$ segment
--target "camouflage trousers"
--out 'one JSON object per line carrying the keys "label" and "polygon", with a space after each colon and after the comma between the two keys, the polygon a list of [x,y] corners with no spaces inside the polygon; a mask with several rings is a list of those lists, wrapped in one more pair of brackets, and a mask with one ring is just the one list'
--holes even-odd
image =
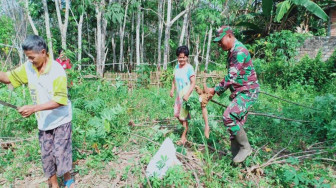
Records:
{"label": "camouflage trousers", "polygon": [[71,137],[72,131],[71,122],[62,125],[54,129],[45,131],[39,130],[39,143],[41,148],[42,162],[43,170],[46,177],[49,178],[55,174],[59,177],[70,171],[72,168],[72,135]]}
{"label": "camouflage trousers", "polygon": [[231,102],[224,112],[223,117],[224,124],[227,128],[230,133],[230,139],[232,140],[237,133],[240,129],[245,123],[247,119],[248,111],[258,98],[259,88],[255,88],[257,89],[252,89],[248,91],[243,91],[238,93],[235,97],[231,98]]}

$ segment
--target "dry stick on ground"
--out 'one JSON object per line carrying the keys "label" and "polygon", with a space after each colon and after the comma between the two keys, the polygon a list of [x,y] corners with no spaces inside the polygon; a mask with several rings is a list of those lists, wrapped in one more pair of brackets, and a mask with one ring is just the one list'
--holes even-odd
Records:
{"label": "dry stick on ground", "polygon": [[194,143],[189,141],[191,144],[199,147],[207,147],[214,152],[217,152],[225,156],[227,155],[227,153],[223,151],[219,150],[218,150],[215,148],[211,146],[207,145],[205,146],[204,144],[200,144]]}
{"label": "dry stick on ground", "polygon": [[[273,164],[279,164],[287,162],[285,161],[287,160],[282,158],[286,158],[291,157],[294,155],[299,154],[304,152],[297,152],[299,153],[288,154],[290,155],[282,156],[277,158],[271,157],[273,158],[267,161],[268,162],[261,164],[263,165],[255,165],[251,167],[246,170],[247,173],[250,173],[257,169],[263,168],[269,166]],[[315,150],[315,152],[304,155],[292,157],[298,159],[303,159],[310,158],[315,155],[326,153],[327,153],[327,151],[323,151],[317,152]],[[278,159],[282,159],[283,160],[278,160]]]}
{"label": "dry stick on ground", "polygon": [[196,180],[197,187],[200,187],[200,181],[198,177],[195,169],[189,164],[188,163],[185,159],[181,158],[183,160],[184,160],[185,163],[188,168],[189,166],[189,170],[193,171],[194,176]]}
{"label": "dry stick on ground", "polygon": [[254,160],[256,156],[261,148],[263,148],[267,145],[269,144],[267,143],[257,149],[255,152],[254,157],[253,155]]}
{"label": "dry stick on ground", "polygon": [[269,161],[275,160],[273,159],[276,157],[282,152],[286,149],[288,148],[288,147],[291,143],[294,137],[292,135],[292,137],[289,142],[287,146],[274,155]]}
{"label": "dry stick on ground", "polygon": [[322,160],[334,162],[336,163],[336,160],[327,158],[317,158],[314,160]]}
{"label": "dry stick on ground", "polygon": [[[252,115],[261,116],[270,117],[272,118],[285,120],[290,121],[300,122],[307,123],[311,123],[315,121],[311,121],[299,120],[287,118],[273,115],[262,113],[249,111],[248,114]],[[227,106],[220,103],[212,99],[211,101],[210,99],[210,101],[223,107],[227,108]]]}
{"label": "dry stick on ground", "polygon": [[30,141],[35,139],[35,137],[31,137],[29,138],[23,139],[11,141],[3,142],[0,141],[0,145],[4,145],[11,144],[24,141]]}
{"label": "dry stick on ground", "polygon": [[265,92],[263,91],[258,92],[272,97],[286,102],[297,105],[298,106],[304,107],[307,108],[314,110],[321,111],[321,109],[317,109],[304,105],[293,102],[282,98],[276,96]]}
{"label": "dry stick on ground", "polygon": [[[287,146],[274,155],[274,156],[265,163],[263,164],[267,164],[273,161],[276,156],[277,156],[283,151],[288,148],[288,147],[292,141],[292,139],[295,137],[292,137]],[[247,169],[247,173],[249,173],[249,174],[255,170],[256,169],[261,168],[262,165],[255,165]]]}
{"label": "dry stick on ground", "polygon": [[142,163],[141,165],[141,161],[140,163],[141,169],[145,176],[148,184],[150,188],[152,188],[152,187],[148,178],[146,175],[146,173],[144,169]]}
{"label": "dry stick on ground", "polygon": [[[327,153],[327,151],[323,151],[315,153],[299,156],[293,158],[299,159],[302,159],[311,158],[311,156],[320,154]],[[284,160],[276,161],[275,161],[269,164],[267,164],[260,166],[260,168],[268,166],[272,164],[276,164],[285,163],[286,161],[286,159],[282,159]]]}
{"label": "dry stick on ground", "polygon": [[323,142],[319,142],[312,144],[306,148],[309,149],[313,147],[313,146],[318,145],[325,143],[325,141]]}
{"label": "dry stick on ground", "polygon": [[280,159],[291,157],[293,157],[294,155],[294,158],[301,158],[301,156],[295,156],[296,155],[302,154],[306,154],[305,155],[301,155],[304,156],[314,154],[324,153],[328,152],[325,150],[315,149],[313,150],[303,151],[289,154],[285,155],[275,158],[274,157],[274,161]]}

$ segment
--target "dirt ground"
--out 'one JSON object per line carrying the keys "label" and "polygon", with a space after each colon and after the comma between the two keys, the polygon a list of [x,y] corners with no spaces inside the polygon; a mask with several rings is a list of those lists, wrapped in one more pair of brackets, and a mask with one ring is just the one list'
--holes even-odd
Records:
{"label": "dirt ground", "polygon": [[[143,181],[146,181],[145,176],[145,172],[146,166],[141,165],[140,161],[145,155],[151,159],[152,155],[148,153],[141,153],[140,146],[146,142],[142,139],[132,139],[125,145],[117,151],[114,152],[114,158],[116,159],[109,162],[104,162],[94,161],[94,167],[96,163],[102,166],[90,168],[90,160],[93,161],[93,159],[81,159],[74,162],[74,168],[72,175],[75,180],[75,187],[142,187]],[[43,171],[41,165],[41,161],[36,161],[30,164],[31,166],[25,176],[18,179],[11,184],[5,179],[0,177],[0,187],[29,188],[33,188],[48,187],[47,180],[43,175]],[[182,163],[184,169],[193,171],[194,176],[198,177],[203,174],[203,170],[201,166],[202,162],[196,155],[191,148],[187,148],[186,156],[178,155],[178,157]],[[132,148],[125,152],[126,148]],[[59,184],[62,185],[61,179]]]}

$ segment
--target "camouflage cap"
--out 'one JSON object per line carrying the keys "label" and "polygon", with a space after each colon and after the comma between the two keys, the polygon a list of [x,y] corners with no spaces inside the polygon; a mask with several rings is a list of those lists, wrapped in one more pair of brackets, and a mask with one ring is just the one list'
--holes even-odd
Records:
{"label": "camouflage cap", "polygon": [[229,33],[233,33],[232,28],[229,26],[222,26],[217,30],[216,34],[216,38],[212,41],[215,42],[217,42],[221,40],[225,35]]}

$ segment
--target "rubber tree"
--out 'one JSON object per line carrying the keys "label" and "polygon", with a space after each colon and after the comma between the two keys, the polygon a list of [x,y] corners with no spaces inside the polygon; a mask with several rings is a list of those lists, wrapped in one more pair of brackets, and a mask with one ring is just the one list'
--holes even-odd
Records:
{"label": "rubber tree", "polygon": [[33,20],[30,14],[29,5],[29,0],[25,0],[25,11],[27,15],[28,20],[31,26],[31,28],[32,28],[35,35],[39,35],[38,30],[37,30]]}
{"label": "rubber tree", "polygon": [[49,50],[49,55],[51,59],[54,59],[53,51],[52,38],[50,28],[49,18],[49,14],[47,4],[47,0],[42,0],[44,12],[45,18],[45,24],[47,37],[47,41]]}
{"label": "rubber tree", "polygon": [[159,70],[161,66],[161,61],[162,59],[161,54],[162,36],[164,21],[163,19],[164,15],[164,8],[165,0],[160,0],[158,4],[158,42],[157,51],[158,55],[157,60],[157,66]]}
{"label": "rubber tree", "polygon": [[140,55],[140,33],[141,17],[141,0],[139,0],[137,16],[136,31],[136,66],[139,67],[141,62]]}
{"label": "rubber tree", "polygon": [[[27,33],[27,22],[25,14],[25,12],[22,6],[20,6],[19,2],[15,1],[2,1],[1,4],[2,13],[8,17],[12,22],[15,36],[11,36],[8,40],[10,40],[12,44],[12,48],[14,47],[18,53],[19,57],[19,61],[21,65],[24,61],[24,53],[21,46],[22,43],[26,37]],[[5,26],[0,26],[3,27]]]}
{"label": "rubber tree", "polygon": [[123,47],[124,43],[125,29],[127,20],[127,16],[129,4],[129,0],[126,1],[126,6],[124,11],[123,22],[120,22],[120,28],[119,32],[120,40],[120,47],[119,51],[120,49],[119,60],[119,71],[121,71],[123,66],[124,58],[124,45]]}
{"label": "rubber tree", "polygon": [[[75,1],[72,1],[73,5],[76,2],[76,7],[78,7],[78,8],[75,13],[74,13],[70,6],[69,9],[72,14],[74,22],[75,21],[77,28],[77,54],[78,70],[80,71],[82,68],[81,64],[82,56],[82,31],[84,18],[85,10],[86,7],[84,2],[80,0]],[[78,19],[78,14],[79,16],[79,21]],[[76,13],[77,16],[75,16],[75,14]]]}
{"label": "rubber tree", "polygon": [[55,0],[55,4],[57,17],[59,28],[61,35],[62,49],[66,49],[66,44],[67,32],[69,16],[69,10],[70,4],[69,0],[64,0],[65,2],[65,8],[64,21],[63,23],[61,12],[62,9],[63,11],[63,8],[61,0]]}
{"label": "rubber tree", "polygon": [[172,19],[171,18],[172,2],[171,0],[167,0],[167,13],[165,27],[165,32],[164,49],[164,56],[163,69],[165,70],[167,69],[169,52],[169,48],[170,32],[172,26],[178,19],[189,11],[190,7],[188,7],[184,10],[182,11]]}
{"label": "rubber tree", "polygon": [[[221,16],[221,11],[225,10],[225,8],[226,4],[223,5],[223,1],[219,0],[215,0],[217,1],[202,1],[202,3],[200,6],[201,8],[196,9],[196,20],[200,23],[202,23],[197,26],[200,28],[209,28],[209,30],[205,29],[206,30],[206,34],[204,36],[204,40],[203,44],[205,44],[207,37],[207,45],[205,57],[206,62],[205,63],[205,70],[209,69],[208,68],[208,65],[210,61],[210,55],[212,39],[214,27],[223,24],[221,19],[222,15]],[[203,51],[203,55],[205,50],[203,46]]]}

